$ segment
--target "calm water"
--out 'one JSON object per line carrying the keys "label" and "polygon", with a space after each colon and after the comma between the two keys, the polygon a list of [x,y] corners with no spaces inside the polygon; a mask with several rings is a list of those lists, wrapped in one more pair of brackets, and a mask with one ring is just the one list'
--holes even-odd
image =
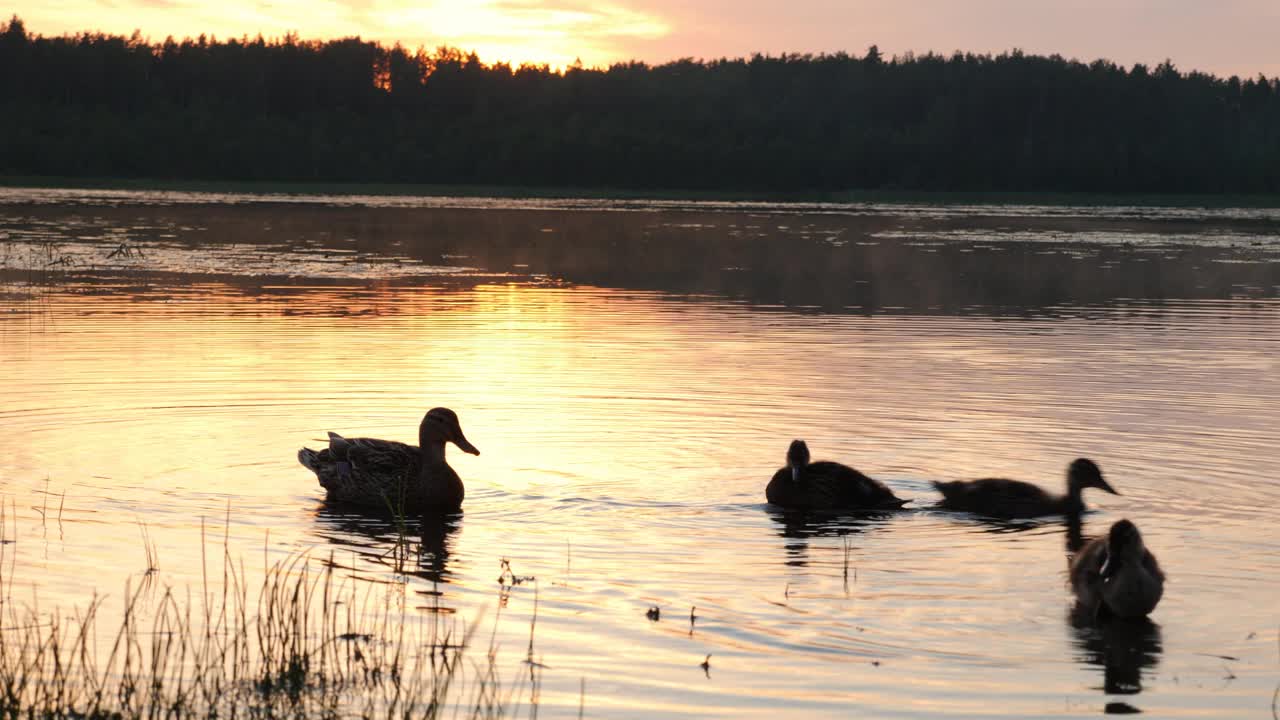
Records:
{"label": "calm water", "polygon": [[[159,583],[181,590],[201,584],[202,524],[253,572],[290,553],[339,554],[361,583],[404,583],[405,596],[425,598],[496,638],[501,666],[519,696],[536,596],[535,655],[543,665],[540,717],[609,716],[1081,717],[1134,708],[1159,717],[1269,717],[1280,672],[1280,479],[1280,213],[1262,210],[728,204],[241,196],[8,190],[0,191],[0,496],[4,501],[5,578],[14,600],[73,610],[106,593],[105,616],[147,568],[143,530],[158,548]],[[929,480],[1004,475],[1060,487],[1069,460],[1091,456],[1123,496],[1092,494],[1086,534],[1125,516],[1136,521],[1171,577],[1151,625],[1104,632],[1069,624],[1064,527],[1055,523],[998,526],[935,510]],[[406,572],[387,561],[396,528],[325,506],[313,476],[295,462],[297,447],[322,445],[326,430],[412,441],[424,410],[451,406],[482,456],[449,455],[469,487],[463,516],[451,527],[421,532],[422,560]],[[783,517],[764,504],[763,489],[793,437],[806,438],[818,459],[839,459],[888,482],[914,509],[886,518]],[[534,580],[512,587],[498,583],[502,560]]]}

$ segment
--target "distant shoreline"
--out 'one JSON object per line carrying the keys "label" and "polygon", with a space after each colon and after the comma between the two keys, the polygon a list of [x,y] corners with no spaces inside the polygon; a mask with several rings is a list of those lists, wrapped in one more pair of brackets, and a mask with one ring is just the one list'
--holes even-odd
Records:
{"label": "distant shoreline", "polygon": [[[197,184],[201,187],[295,190],[297,180],[344,192],[595,198],[763,199],[769,201],[1148,203],[1163,205],[1280,205],[1280,78],[1215,76],[1179,70],[1168,58],[1154,67],[1010,52],[885,56],[873,45],[864,54],[785,54],[662,63],[622,62],[598,69],[489,64],[451,47],[419,52],[356,38],[321,40],[200,37],[160,42],[100,33],[55,37],[30,34],[17,16],[0,24],[1,173],[15,177],[80,178],[70,183],[103,185],[91,178],[218,179],[258,183]],[[155,187],[152,180],[109,181],[110,187]]]}
{"label": "distant shoreline", "polygon": [[97,178],[0,175],[0,188],[17,188],[215,193],[237,193],[255,195],[309,195],[504,198],[759,202],[784,203],[866,203],[955,205],[1005,205],[1203,207],[1280,208],[1280,194],[1049,193],[1041,192],[855,190],[832,192],[764,192],[684,190],[642,190],[638,189],[535,186],[418,184],[334,182],[164,180],[137,178]]}

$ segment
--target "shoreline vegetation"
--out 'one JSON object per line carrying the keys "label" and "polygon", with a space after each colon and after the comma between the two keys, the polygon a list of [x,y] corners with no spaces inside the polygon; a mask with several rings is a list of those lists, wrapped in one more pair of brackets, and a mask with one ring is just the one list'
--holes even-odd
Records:
{"label": "shoreline vegetation", "polygon": [[[473,647],[474,624],[459,622],[434,594],[432,606],[413,608],[414,591],[400,581],[373,580],[363,583],[355,569],[335,560],[298,552],[267,566],[256,591],[251,591],[243,559],[235,560],[224,545],[221,568],[205,566],[203,588],[181,590],[165,585],[145,533],[147,572],[126,583],[118,619],[106,617],[106,597],[95,593],[82,608],[43,608],[37,599],[23,603],[14,596],[15,557],[0,554],[0,717],[84,720],[236,718],[441,717],[482,718],[536,716],[542,665],[530,662],[526,677],[502,677],[498,667],[498,650],[492,637],[487,649]],[[397,543],[397,566],[411,549]]]}
{"label": "shoreline vegetation", "polygon": [[874,45],[863,54],[787,54],[649,64],[633,61],[595,68],[488,63],[454,48],[415,51],[354,38],[319,41],[296,37],[162,40],[92,33],[52,37],[30,33],[16,15],[0,26],[0,173],[11,177],[171,179],[241,183],[334,183],[381,187],[554,188],[521,193],[666,196],[677,187],[681,196],[850,197],[867,191],[899,198],[917,193],[1270,196],[1280,193],[1280,80],[1260,76],[1242,79],[1181,70],[1168,59],[1153,67],[1011,52],[884,56]]}
{"label": "shoreline vegetation", "polygon": [[635,202],[651,201],[726,202],[797,204],[968,205],[1111,206],[1237,208],[1280,208],[1280,194],[1206,193],[1134,193],[858,190],[813,192],[770,192],[651,189],[494,185],[463,185],[400,183],[255,181],[0,175],[0,189],[193,193],[283,196],[282,202],[288,202],[288,196],[307,196],[575,200]]}

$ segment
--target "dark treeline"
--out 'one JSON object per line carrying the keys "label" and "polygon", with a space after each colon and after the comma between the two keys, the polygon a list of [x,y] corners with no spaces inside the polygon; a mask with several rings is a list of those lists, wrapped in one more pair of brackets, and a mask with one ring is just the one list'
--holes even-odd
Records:
{"label": "dark treeline", "polygon": [[870,189],[924,190],[1239,193],[1280,191],[1280,82],[1262,77],[1244,80],[1181,72],[1168,62],[1152,68],[1021,54],[883,57],[874,47],[865,55],[790,55],[662,64],[623,63],[600,69],[491,65],[453,49],[415,52],[351,38],[336,41],[168,39],[162,43],[98,34],[55,37],[33,36],[17,17],[0,26],[0,174],[226,180],[341,181],[786,191]]}

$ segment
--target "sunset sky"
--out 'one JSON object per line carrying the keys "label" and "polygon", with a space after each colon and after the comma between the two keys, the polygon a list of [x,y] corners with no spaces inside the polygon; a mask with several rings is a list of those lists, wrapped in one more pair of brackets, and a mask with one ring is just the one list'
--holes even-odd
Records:
{"label": "sunset sky", "polygon": [[306,39],[356,35],[413,47],[451,45],[478,52],[484,60],[547,62],[560,67],[579,58],[589,66],[633,58],[657,62],[683,57],[709,58],[763,52],[863,51],[874,42],[886,53],[964,50],[993,53],[1015,47],[1037,53],[1055,53],[1087,60],[1102,56],[1127,65],[1171,58],[1180,69],[1200,69],[1224,75],[1280,75],[1280,54],[1273,40],[1280,27],[1280,1],[1264,0],[792,0],[788,2],[745,2],[738,0],[336,0],[19,0],[11,6],[33,32],[52,35],[89,29],[126,34],[138,29],[154,40],[207,33],[222,38],[245,35],[278,36],[294,30]]}

